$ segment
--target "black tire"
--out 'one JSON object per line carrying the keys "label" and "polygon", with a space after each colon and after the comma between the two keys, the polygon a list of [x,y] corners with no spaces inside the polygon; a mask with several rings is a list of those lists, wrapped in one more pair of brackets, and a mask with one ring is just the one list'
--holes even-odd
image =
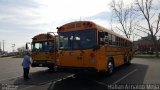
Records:
{"label": "black tire", "polygon": [[54,67],[48,67],[49,69],[49,71],[54,72],[55,72]]}
{"label": "black tire", "polygon": [[57,72],[58,70],[58,66],[56,64],[54,67],[54,71]]}
{"label": "black tire", "polygon": [[127,65],[131,65],[131,58],[130,56],[127,62]]}
{"label": "black tire", "polygon": [[114,64],[112,60],[111,59],[108,63],[107,68],[107,73],[108,75],[112,75],[114,71]]}
{"label": "black tire", "polygon": [[58,66],[56,65],[52,65],[54,66],[48,66],[49,70],[54,71],[54,72],[58,71]]}
{"label": "black tire", "polygon": [[49,67],[48,66],[49,70],[54,70],[54,67]]}

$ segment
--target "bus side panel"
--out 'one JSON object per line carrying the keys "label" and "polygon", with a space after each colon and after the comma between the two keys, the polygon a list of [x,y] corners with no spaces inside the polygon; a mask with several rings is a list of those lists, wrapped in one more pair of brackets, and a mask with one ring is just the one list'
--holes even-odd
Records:
{"label": "bus side panel", "polygon": [[119,48],[112,46],[108,46],[106,51],[107,53],[107,57],[113,59],[114,60],[114,64],[116,68],[117,67],[123,64],[124,60],[124,53],[122,49],[122,48],[117,47]]}
{"label": "bus side panel", "polygon": [[94,67],[95,69],[96,65],[96,54],[95,56],[96,52],[95,52],[91,49],[89,50],[84,50],[85,53],[82,54],[83,58],[83,61],[84,67]]}
{"label": "bus side panel", "polygon": [[60,54],[59,61],[59,66],[63,66],[74,67],[91,67],[96,68],[96,57],[95,55],[96,53],[92,51],[92,49],[88,50],[83,50],[79,51],[81,50],[69,51],[64,51]]}
{"label": "bus side panel", "polygon": [[108,58],[106,56],[106,48],[104,47],[100,48],[102,49],[97,50],[96,58],[97,62],[97,66],[96,67],[98,71],[105,71],[107,67]]}
{"label": "bus side panel", "polygon": [[83,59],[80,55],[80,52],[78,51],[64,51],[60,54],[59,61],[59,66],[63,66],[74,67],[83,67]]}
{"label": "bus side panel", "polygon": [[117,67],[123,64],[124,60],[123,61],[124,57],[123,55],[116,55],[114,56],[113,56],[115,64],[115,67]]}

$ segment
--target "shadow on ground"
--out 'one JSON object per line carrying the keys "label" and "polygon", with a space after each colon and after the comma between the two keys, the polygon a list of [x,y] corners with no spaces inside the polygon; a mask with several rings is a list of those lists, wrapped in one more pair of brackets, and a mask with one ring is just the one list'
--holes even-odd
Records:
{"label": "shadow on ground", "polygon": [[[122,66],[116,69],[115,70],[114,74],[111,76],[105,75],[107,76],[100,74],[76,74],[74,77],[68,78],[67,79],[55,82],[52,82],[49,87],[48,89],[51,90],[106,90],[108,88],[107,85],[110,85],[119,80],[120,80],[120,81],[116,83],[119,84],[143,84],[144,79],[146,72],[148,68],[148,66],[147,65],[137,64],[133,63],[133,64],[129,66],[125,65]],[[133,71],[136,70],[133,74],[128,76],[125,78],[121,80],[120,79],[122,78],[129,73]]]}
{"label": "shadow on ground", "polygon": [[43,71],[39,71],[32,73],[29,75],[30,79],[28,80],[24,80],[23,77],[20,77],[15,79],[13,84],[16,85],[43,85],[50,82],[55,80],[59,78],[65,77],[66,76],[71,74],[67,73],[54,72],[50,70],[45,70]]}
{"label": "shadow on ground", "polygon": [[[40,85],[44,85],[50,83],[51,83],[48,88],[50,90],[105,90],[107,89],[107,85],[113,84],[113,83],[117,82],[117,84],[143,84],[147,69],[148,69],[148,65],[139,64],[135,63],[129,66],[125,65],[124,65],[118,68],[116,68],[114,74],[111,76],[94,73],[86,73],[76,74],[72,77],[67,77],[74,74],[68,73],[59,72],[55,72],[48,70],[38,71],[30,74],[30,80],[23,80],[23,78],[21,77],[9,80],[10,84],[12,84],[20,86],[26,85],[25,86],[31,85],[35,85],[39,86]],[[138,70],[136,71],[130,75],[129,75],[126,77],[125,76],[134,70]],[[120,80],[119,81],[119,82],[116,81]],[[123,78],[124,76],[125,78]]]}

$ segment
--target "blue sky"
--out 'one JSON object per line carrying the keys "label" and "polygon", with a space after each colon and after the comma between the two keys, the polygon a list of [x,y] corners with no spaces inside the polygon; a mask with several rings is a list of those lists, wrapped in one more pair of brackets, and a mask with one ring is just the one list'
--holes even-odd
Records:
{"label": "blue sky", "polygon": [[[5,40],[5,50],[6,50],[10,52],[12,51],[12,44],[16,44],[15,49],[19,47],[24,46],[26,42],[31,42],[33,36],[34,36],[41,33],[52,32],[56,32],[56,27],[60,26],[64,24],[72,21],[83,20],[90,20],[110,29],[111,15],[112,15],[111,10],[109,6],[111,0],[0,0],[0,41],[2,44],[2,40]],[[129,3],[134,0],[124,0],[125,3]]]}

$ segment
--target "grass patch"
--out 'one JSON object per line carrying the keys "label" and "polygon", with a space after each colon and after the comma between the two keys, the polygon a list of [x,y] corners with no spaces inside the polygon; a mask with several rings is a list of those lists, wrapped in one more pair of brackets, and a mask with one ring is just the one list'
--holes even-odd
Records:
{"label": "grass patch", "polygon": [[15,55],[17,56],[13,56],[13,58],[23,58],[23,56],[21,55]]}
{"label": "grass patch", "polygon": [[153,55],[147,54],[137,54],[133,56],[136,58],[160,58],[160,54],[159,57],[155,57],[157,56],[154,54]]}
{"label": "grass patch", "polygon": [[7,56],[0,56],[1,58],[5,57],[9,57]]}

